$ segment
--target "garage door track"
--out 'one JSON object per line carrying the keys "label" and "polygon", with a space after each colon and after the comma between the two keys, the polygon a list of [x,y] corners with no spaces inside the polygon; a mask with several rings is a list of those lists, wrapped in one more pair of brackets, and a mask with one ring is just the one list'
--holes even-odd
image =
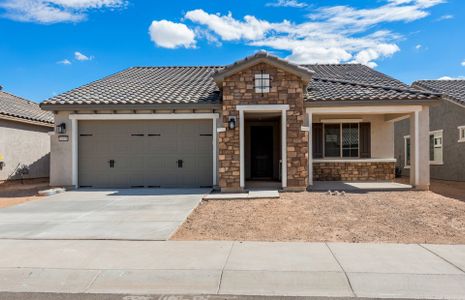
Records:
{"label": "garage door track", "polygon": [[204,194],[208,193],[209,189],[130,189],[126,190],[84,190],[72,191],[52,196],[42,200],[29,202],[0,210],[0,239],[58,239],[133,240],[167,240],[200,202]]}

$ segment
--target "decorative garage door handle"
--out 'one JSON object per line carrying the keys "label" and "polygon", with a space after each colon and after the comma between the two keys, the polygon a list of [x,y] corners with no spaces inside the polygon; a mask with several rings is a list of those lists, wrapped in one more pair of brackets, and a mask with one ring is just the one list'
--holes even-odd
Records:
{"label": "decorative garage door handle", "polygon": [[182,168],[183,166],[183,160],[177,160],[177,163],[176,161],[178,168]]}
{"label": "decorative garage door handle", "polygon": [[115,164],[115,160],[111,159],[113,160],[109,160],[108,162],[110,166],[110,168],[114,168]]}

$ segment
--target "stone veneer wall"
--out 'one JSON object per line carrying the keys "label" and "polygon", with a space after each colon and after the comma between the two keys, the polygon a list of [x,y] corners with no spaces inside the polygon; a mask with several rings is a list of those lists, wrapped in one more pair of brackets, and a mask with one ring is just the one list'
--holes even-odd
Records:
{"label": "stone veneer wall", "polygon": [[315,181],[379,181],[377,180],[387,181],[394,180],[395,176],[395,162],[313,162],[314,178]]}
{"label": "stone veneer wall", "polygon": [[[219,185],[223,191],[235,191],[240,189],[240,126],[243,126],[243,120],[239,120],[239,113],[236,109],[236,105],[273,104],[288,104],[290,108],[287,112],[287,169],[288,179],[287,184],[289,189],[305,189],[307,185],[307,179],[308,133],[300,130],[304,123],[305,111],[303,103],[303,97],[304,85],[301,79],[297,76],[263,62],[226,78],[223,83],[223,117],[224,127],[228,129],[229,116],[236,116],[237,122],[235,129],[219,133]],[[262,71],[271,76],[271,89],[269,93],[261,94],[254,91],[254,75]]]}

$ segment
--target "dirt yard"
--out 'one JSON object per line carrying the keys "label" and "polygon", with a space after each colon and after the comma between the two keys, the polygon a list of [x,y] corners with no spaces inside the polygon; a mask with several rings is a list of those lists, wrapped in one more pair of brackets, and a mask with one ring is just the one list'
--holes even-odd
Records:
{"label": "dirt yard", "polygon": [[465,183],[434,182],[432,189],[437,192],[375,192],[364,194],[347,194],[343,196],[329,196],[322,193],[282,193],[280,199],[246,200],[224,200],[204,201],[190,216],[174,236],[173,240],[258,240],[262,241],[363,242],[430,243],[465,244]]}
{"label": "dirt yard", "polygon": [[48,180],[41,179],[37,180],[25,181],[23,184],[19,181],[6,182],[0,183],[0,208],[8,207],[30,201],[41,199],[42,198],[37,196],[37,191],[45,189],[48,187]]}

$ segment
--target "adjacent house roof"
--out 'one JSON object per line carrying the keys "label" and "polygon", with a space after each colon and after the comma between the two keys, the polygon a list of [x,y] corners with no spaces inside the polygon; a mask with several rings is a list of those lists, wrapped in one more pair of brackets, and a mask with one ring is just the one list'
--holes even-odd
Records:
{"label": "adjacent house roof", "polygon": [[160,67],[133,67],[54,97],[42,103],[45,110],[63,106],[101,105],[153,106],[171,104],[197,107],[203,105],[220,105],[221,93],[215,81],[221,81],[223,77],[247,65],[251,62],[255,64],[264,59],[300,75],[305,80],[311,79],[308,83],[305,100],[309,103],[326,103],[330,100],[345,101],[390,100],[427,100],[439,98],[437,94],[416,90],[401,82],[363,65],[358,64],[296,65],[262,52],[228,66]]}
{"label": "adjacent house roof", "polygon": [[415,81],[412,85],[413,87],[421,89],[432,92],[437,93],[445,94],[448,98],[460,104],[465,104],[465,79],[463,80],[425,80]]}
{"label": "adjacent house roof", "polygon": [[53,114],[50,112],[42,110],[37,103],[30,101],[3,91],[0,91],[0,118],[4,117],[15,120],[20,121],[31,122],[39,125],[50,126],[53,124],[54,120]]}

